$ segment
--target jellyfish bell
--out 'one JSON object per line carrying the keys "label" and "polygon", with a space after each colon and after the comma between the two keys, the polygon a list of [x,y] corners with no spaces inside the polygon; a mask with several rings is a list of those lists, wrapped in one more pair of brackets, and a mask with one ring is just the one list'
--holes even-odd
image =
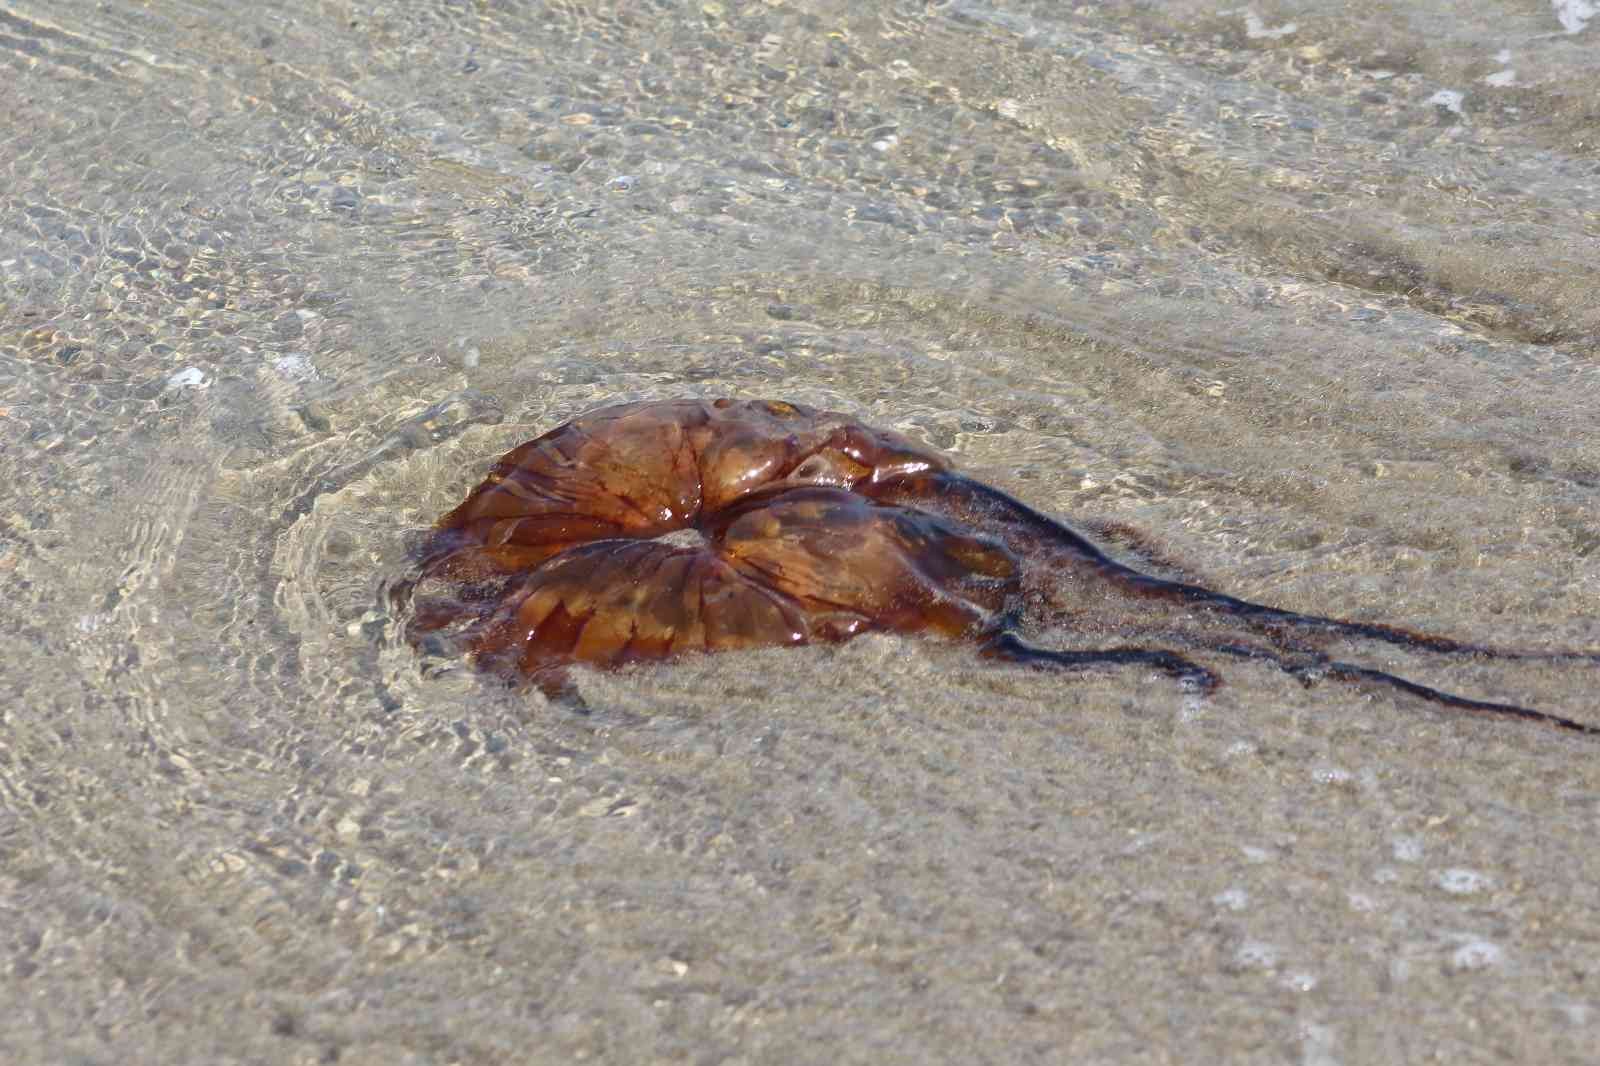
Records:
{"label": "jellyfish bell", "polygon": [[502,580],[490,590],[442,601],[439,589],[422,586],[428,609],[413,622],[413,640],[452,615],[451,606],[483,605],[482,617],[463,631],[464,643],[482,666],[508,677],[525,676],[543,682],[574,662],[604,667],[702,652],[839,641],[873,630],[961,637],[989,630],[1016,583],[1019,566],[1003,544],[910,509],[879,505],[851,492],[826,486],[804,486],[773,494],[756,494],[706,520],[699,545],[684,545],[661,538],[606,538],[566,548],[523,573]]}
{"label": "jellyfish bell", "polygon": [[894,432],[873,429],[845,416],[780,402],[726,400],[641,402],[603,409],[567,423],[505,454],[467,499],[439,521],[433,549],[454,551],[471,544],[484,548],[485,562],[513,572],[552,554],[544,549],[609,537],[652,537],[691,527],[755,491],[783,485],[824,485],[848,490],[917,473],[947,469],[943,458]]}

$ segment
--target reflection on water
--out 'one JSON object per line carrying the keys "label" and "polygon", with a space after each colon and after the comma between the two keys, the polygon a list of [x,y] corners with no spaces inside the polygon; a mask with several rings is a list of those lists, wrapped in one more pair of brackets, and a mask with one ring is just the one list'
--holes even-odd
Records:
{"label": "reflection on water", "polygon": [[[1600,1018],[1587,972],[1600,781],[1581,740],[1491,727],[1240,667],[1216,696],[1188,707],[1159,677],[1112,675],[1071,683],[980,669],[959,650],[888,640],[583,678],[594,716],[578,719],[460,672],[426,677],[383,604],[408,542],[512,444],[598,404],[681,395],[772,396],[848,412],[939,448],[1034,505],[1099,528],[1146,530],[1178,568],[1248,599],[1532,647],[1600,647],[1600,439],[1591,404],[1600,352],[1600,140],[1592,114],[1597,27],[1581,4],[1162,4],[744,2],[104,5],[66,0],[0,8],[0,475],[0,623],[9,639],[0,705],[0,901],[13,1023],[0,1045],[18,1061],[500,1061],[538,1046],[552,1058],[823,1057],[871,1046],[892,1058],[1157,1058],[1178,1041],[1228,1060],[1580,1059]],[[1409,677],[1595,720],[1592,671],[1397,658]]]}

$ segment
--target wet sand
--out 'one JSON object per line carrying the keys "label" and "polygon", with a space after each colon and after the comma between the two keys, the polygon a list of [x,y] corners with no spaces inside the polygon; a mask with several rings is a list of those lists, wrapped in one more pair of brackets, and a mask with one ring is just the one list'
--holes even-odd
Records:
{"label": "wet sand", "polygon": [[[930,5],[710,4],[647,13],[632,6],[259,4],[218,13],[164,1],[134,10],[21,4],[5,17],[6,172],[0,217],[0,768],[0,1059],[47,1063],[946,1062],[1585,1062],[1600,1035],[1600,744],[1233,662],[1205,700],[1140,669],[1063,679],[980,663],[968,648],[886,637],[579,676],[588,716],[501,687],[458,663],[420,661],[386,604],[411,542],[509,447],[595,405],[666,396],[770,396],[848,412],[954,454],[964,469],[1084,528],[1142,529],[1181,574],[1254,601],[1524,648],[1600,648],[1600,339],[1595,134],[1576,85],[1594,84],[1596,24],[1568,30],[1549,7],[1356,4],[1337,16],[1270,3],[1222,16],[1191,6]],[[1452,690],[1600,722],[1595,668],[1462,662],[1362,649],[1363,661]],[[1055,647],[1114,638],[1058,631]]]}

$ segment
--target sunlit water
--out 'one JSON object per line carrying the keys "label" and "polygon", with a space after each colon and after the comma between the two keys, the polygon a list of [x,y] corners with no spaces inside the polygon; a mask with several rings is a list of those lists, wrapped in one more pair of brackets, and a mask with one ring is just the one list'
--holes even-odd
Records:
{"label": "sunlit water", "polygon": [[[581,677],[587,718],[418,656],[398,639],[384,591],[406,568],[406,545],[511,445],[604,402],[684,395],[771,396],[843,410],[955,453],[967,470],[1090,528],[1128,524],[1208,586],[1273,604],[1527,647],[1600,647],[1600,19],[1588,3],[803,3],[122,3],[25,0],[0,8],[0,628],[0,1058],[17,1062],[1161,1062],[1584,1061],[1600,1039],[1600,744],[1235,664],[1205,701],[1136,670],[1066,680],[982,665],[963,649],[888,638]],[[1600,721],[1594,669],[1431,662],[1395,652],[1367,660],[1451,689]]]}

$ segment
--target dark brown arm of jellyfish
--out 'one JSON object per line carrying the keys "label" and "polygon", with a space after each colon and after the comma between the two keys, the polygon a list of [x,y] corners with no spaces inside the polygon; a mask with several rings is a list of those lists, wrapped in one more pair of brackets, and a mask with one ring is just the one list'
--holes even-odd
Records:
{"label": "dark brown arm of jellyfish", "polygon": [[984,658],[1047,670],[1076,669],[1104,665],[1141,665],[1151,667],[1175,679],[1186,692],[1208,693],[1220,686],[1220,679],[1210,670],[1176,653],[1164,650],[1127,647],[1081,650],[1046,649],[1032,644],[1022,639],[1014,630],[1007,628],[997,632],[984,643],[980,652]]}
{"label": "dark brown arm of jellyfish", "polygon": [[[1422,633],[1395,626],[1307,615],[1253,603],[1190,583],[1156,578],[1117,562],[1076,531],[995,488],[955,473],[939,472],[892,480],[867,489],[880,502],[907,504],[933,510],[999,539],[1037,571],[1034,579],[1072,585],[1077,602],[1112,601],[1130,627],[1184,647],[1272,665],[1309,685],[1324,677],[1394,689],[1445,707],[1541,722],[1597,736],[1600,727],[1518,705],[1473,699],[1436,689],[1384,671],[1336,660],[1316,647],[1316,638],[1373,641],[1419,652],[1510,661],[1567,662],[1600,665],[1600,653],[1588,651],[1543,652],[1501,648]],[[985,650],[990,657],[1041,667],[1067,667],[1103,663],[1142,663],[1156,667],[1194,689],[1206,692],[1218,684],[1215,674],[1175,652],[1128,647],[1083,651],[1052,651],[1026,643],[1007,628]],[[1162,605],[1205,613],[1207,620],[1175,618]],[[1062,610],[1060,621],[1071,623],[1073,616]]]}

